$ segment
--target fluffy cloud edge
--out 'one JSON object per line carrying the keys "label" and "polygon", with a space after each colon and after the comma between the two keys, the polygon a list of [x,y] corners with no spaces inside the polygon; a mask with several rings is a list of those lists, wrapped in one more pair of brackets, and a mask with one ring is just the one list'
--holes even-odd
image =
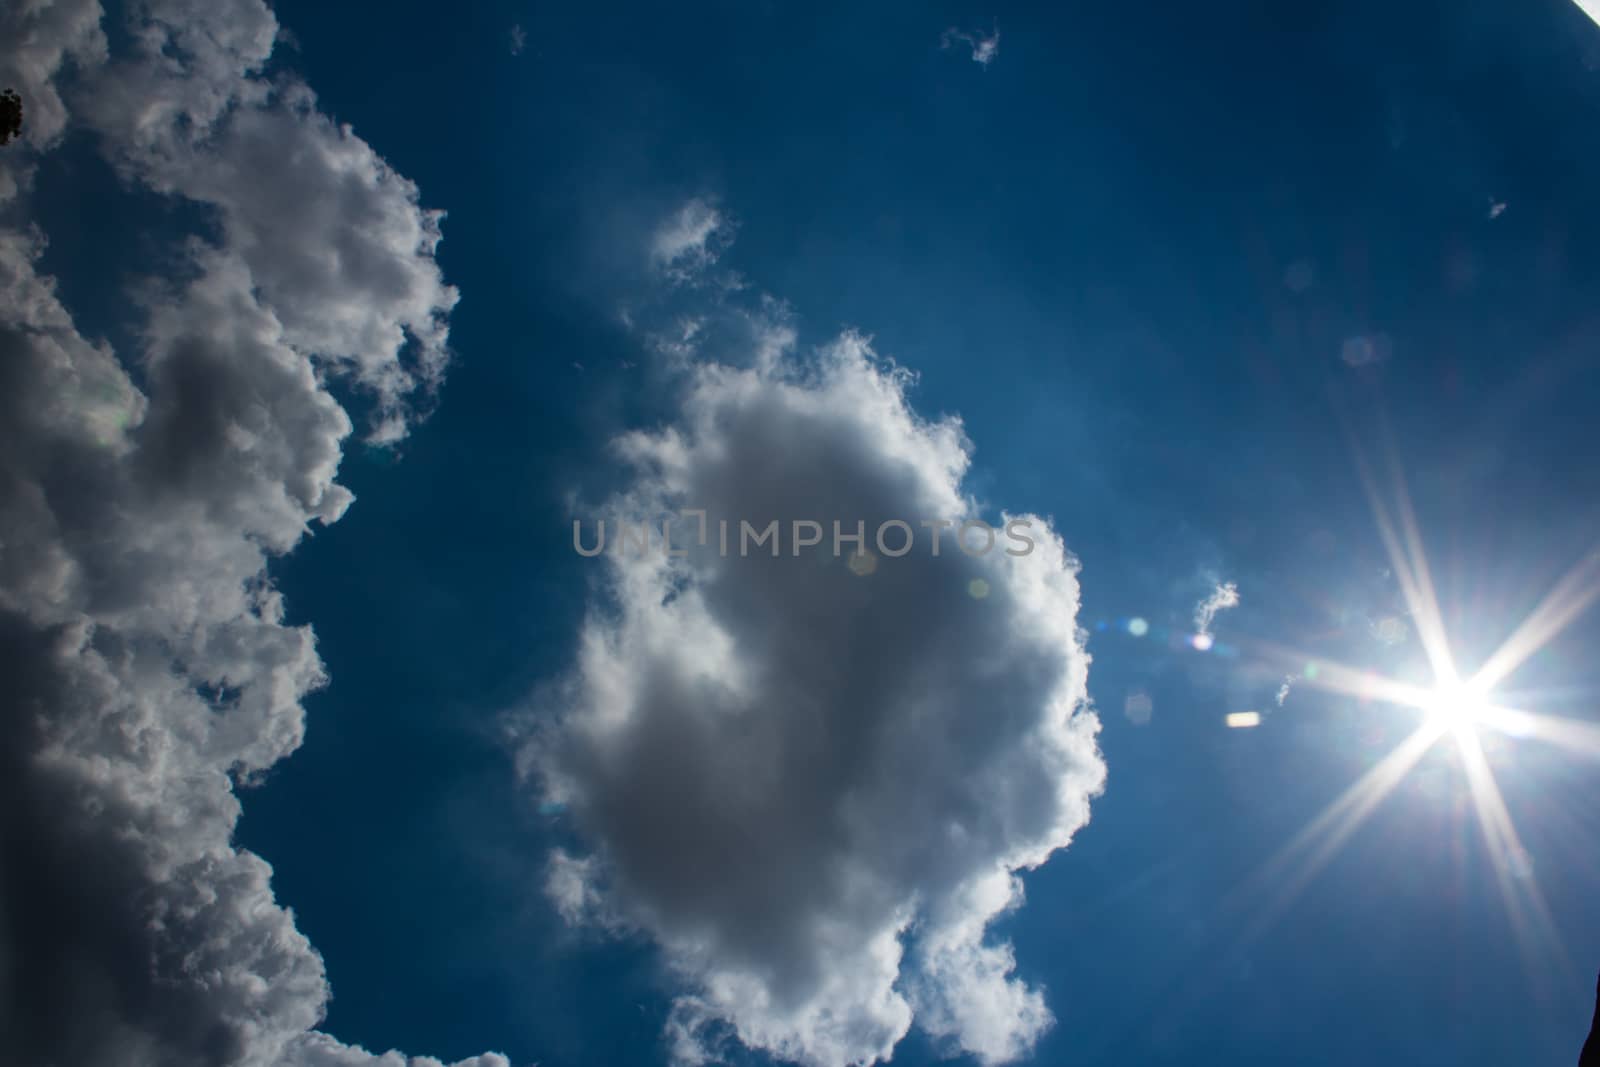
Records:
{"label": "fluffy cloud edge", "polygon": [[[9,1059],[125,1067],[239,1064],[248,1067],[443,1067],[437,1059],[370,1053],[317,1031],[329,994],[321,959],[271,892],[269,865],[231,842],[240,807],[237,787],[295,750],[304,734],[303,696],[327,681],[308,626],[289,626],[266,565],[294,548],[313,522],[336,522],[353,498],[334,478],[353,421],[325,387],[328,376],[350,379],[377,402],[368,440],[391,444],[405,435],[443,374],[454,289],[444,284],[434,258],[441,214],[420,208],[417,191],[346,127],[333,124],[301,83],[261,72],[280,30],[259,0],[148,0],[131,8],[124,44],[110,50],[95,0],[60,0],[9,7],[0,17],[0,79],[21,89],[29,112],[24,140],[0,156],[0,337],[7,388],[0,460],[0,630],[16,698],[7,711],[0,899],[30,922],[0,926],[0,1027]],[[221,223],[217,242],[190,241],[185,279],[147,287],[137,353],[86,340],[37,264],[44,235],[19,225],[39,156],[82,127],[127,181],[213,208]],[[505,1056],[489,1052],[456,1067],[509,1067]],[[316,262],[329,241],[341,252],[336,263]]]}
{"label": "fluffy cloud edge", "polygon": [[[1077,562],[1041,518],[1026,516],[1045,531],[1031,570],[953,554],[931,562],[881,558],[857,569],[831,564],[795,577],[788,558],[737,575],[714,551],[690,544],[687,556],[607,554],[572,674],[540,700],[521,755],[546,801],[568,814],[588,854],[554,853],[547,890],[565,920],[649,935],[687,988],[669,1019],[664,1038],[679,1063],[710,1062],[729,1038],[786,1060],[821,1067],[886,1061],[912,1025],[989,1065],[1024,1057],[1054,1022],[1042,992],[1018,978],[1013,947],[988,939],[991,921],[1022,903],[1018,872],[1040,865],[1083,827],[1106,776],[1086,687],[1088,658],[1078,624]],[[692,335],[671,356],[684,386],[678,415],[657,431],[624,434],[616,448],[634,478],[601,509],[639,522],[690,507],[728,514],[831,517],[976,513],[962,486],[971,450],[958,419],[922,420],[908,404],[913,377],[849,332],[806,359],[795,352],[793,328],[778,314],[754,332],[742,363],[697,359]],[[991,647],[965,652],[953,640],[878,650],[898,664],[946,672],[965,697],[983,691],[996,662],[1016,668],[994,701],[1020,709],[989,723],[936,700],[896,700],[872,671],[843,666],[874,631],[842,625],[821,606],[875,583],[891,602],[875,610],[938,628],[972,609],[997,612]],[[903,741],[921,708],[928,734],[960,733],[991,762],[962,765],[959,746],[943,745],[920,762],[888,743],[859,756],[881,774],[851,776],[847,746],[831,749],[828,733],[856,728],[828,708],[847,707]],[[816,774],[842,776],[845,788],[819,792],[785,765],[808,745],[821,746]],[[760,318],[780,304],[752,313],[716,305],[706,315]],[[849,683],[835,691],[816,679],[826,663]],[[924,774],[940,758],[953,761],[935,783]],[[889,711],[858,697],[872,691]],[[744,766],[768,768],[752,780]]]}

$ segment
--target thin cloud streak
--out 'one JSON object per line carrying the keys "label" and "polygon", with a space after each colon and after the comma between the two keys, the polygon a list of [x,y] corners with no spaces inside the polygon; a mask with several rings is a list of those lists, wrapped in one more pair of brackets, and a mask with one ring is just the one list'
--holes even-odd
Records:
{"label": "thin cloud streak", "polygon": [[1193,621],[1198,635],[1209,635],[1214,619],[1219,612],[1238,606],[1240,602],[1240,594],[1236,584],[1232,582],[1217,583],[1212,592],[1204,599],[1196,604]]}

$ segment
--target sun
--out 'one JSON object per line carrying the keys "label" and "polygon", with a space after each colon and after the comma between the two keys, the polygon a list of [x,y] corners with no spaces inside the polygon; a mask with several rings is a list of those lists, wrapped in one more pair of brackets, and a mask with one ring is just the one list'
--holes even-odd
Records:
{"label": "sun", "polygon": [[1427,693],[1421,703],[1426,725],[1434,730],[1460,735],[1472,732],[1491,712],[1492,704],[1490,696],[1481,686],[1457,680],[1440,682]]}
{"label": "sun", "polygon": [[1525,663],[1600,599],[1600,547],[1588,552],[1547,593],[1476,670],[1463,676],[1453,653],[1415,519],[1396,460],[1390,459],[1394,480],[1393,500],[1387,500],[1359,450],[1356,459],[1391,567],[1434,683],[1430,687],[1267,642],[1246,643],[1291,680],[1355,699],[1360,703],[1421,712],[1419,725],[1367,769],[1270,858],[1245,885],[1265,891],[1247,936],[1260,937],[1428,753],[1441,743],[1454,747],[1500,894],[1526,962],[1541,961],[1534,971],[1546,974],[1551,964],[1571,970],[1560,938],[1492,766],[1485,742],[1495,736],[1552,743],[1583,759],[1600,760],[1600,724],[1506,705],[1503,686]]}

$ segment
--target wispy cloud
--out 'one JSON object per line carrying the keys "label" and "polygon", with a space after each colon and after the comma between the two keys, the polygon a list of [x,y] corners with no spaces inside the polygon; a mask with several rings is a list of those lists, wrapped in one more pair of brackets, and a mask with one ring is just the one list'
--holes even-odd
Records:
{"label": "wispy cloud", "polygon": [[1000,43],[1000,33],[996,25],[987,35],[982,31],[968,31],[953,27],[945,29],[941,36],[941,48],[948,50],[961,44],[969,48],[972,60],[985,68],[997,57]]}
{"label": "wispy cloud", "polygon": [[1205,598],[1196,604],[1193,619],[1196,632],[1203,635],[1209,634],[1216,615],[1221,611],[1235,607],[1240,603],[1240,593],[1234,582],[1217,583],[1212,592]]}
{"label": "wispy cloud", "polygon": [[677,282],[696,282],[715,264],[734,237],[735,225],[710,198],[696,197],[688,201],[662,222],[652,233],[649,246],[651,262],[662,274]]}
{"label": "wispy cloud", "polygon": [[525,30],[520,24],[514,24],[509,32],[509,49],[512,56],[520,56],[526,48],[527,38]]}

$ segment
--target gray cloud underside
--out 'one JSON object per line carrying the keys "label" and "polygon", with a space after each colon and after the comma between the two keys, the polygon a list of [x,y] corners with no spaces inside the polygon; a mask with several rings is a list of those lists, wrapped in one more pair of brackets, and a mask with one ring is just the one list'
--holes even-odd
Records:
{"label": "gray cloud underside", "polygon": [[[860,574],[832,556],[721,558],[712,543],[680,560],[612,554],[591,562],[604,576],[583,634],[581,657],[526,751],[548,799],[563,802],[591,851],[553,856],[549,892],[566,917],[650,934],[688,986],[668,1026],[669,1045],[685,1064],[712,1058],[721,1034],[789,1060],[825,1067],[886,1060],[912,1024],[989,1064],[1024,1056],[1052,1021],[1042,993],[1015,976],[1012,946],[985,936],[990,921],[1022,900],[1015,872],[1041,863],[1084,825],[1105,773],[1085,692],[1088,660],[1077,625],[1077,564],[1042,518],[1031,517],[1039,547],[1030,557],[964,556],[947,539],[938,559],[924,548]],[[970,449],[957,421],[923,421],[906,404],[907,377],[875,357],[862,339],[849,334],[814,360],[787,350],[793,332],[779,322],[745,367],[703,363],[690,370],[680,418],[659,432],[628,435],[617,446],[635,472],[630,488],[595,513],[640,518],[687,506],[736,520],[864,520],[869,534],[883,520],[976,515],[961,487]]]}
{"label": "gray cloud underside", "polygon": [[[0,722],[0,1060],[32,1067],[216,1067],[438,1067],[438,1060],[371,1054],[317,1032],[329,994],[320,958],[271,891],[269,865],[230,842],[240,809],[235,785],[293,752],[304,734],[303,696],[326,680],[308,627],[285,625],[282,601],[265,574],[269,560],[292,549],[313,522],[337,521],[352,498],[334,479],[352,420],[324,387],[328,376],[349,379],[375,401],[370,437],[390,441],[404,435],[416,401],[438,382],[446,357],[446,317],[455,300],[432,258],[439,221],[365,143],[321,114],[304,86],[258,75],[277,33],[269,9],[250,0],[134,3],[127,54],[109,55],[96,2],[11,4],[0,17],[0,81],[20,88],[28,106],[27,140],[0,159],[0,658],[7,689]],[[140,349],[119,353],[83,337],[36,262],[44,239],[26,223],[34,160],[78,124],[129,182],[210,206],[220,224],[217,243],[191,242],[184,280],[145,286]],[[492,1054],[463,1061],[462,1067],[506,1067]]]}

